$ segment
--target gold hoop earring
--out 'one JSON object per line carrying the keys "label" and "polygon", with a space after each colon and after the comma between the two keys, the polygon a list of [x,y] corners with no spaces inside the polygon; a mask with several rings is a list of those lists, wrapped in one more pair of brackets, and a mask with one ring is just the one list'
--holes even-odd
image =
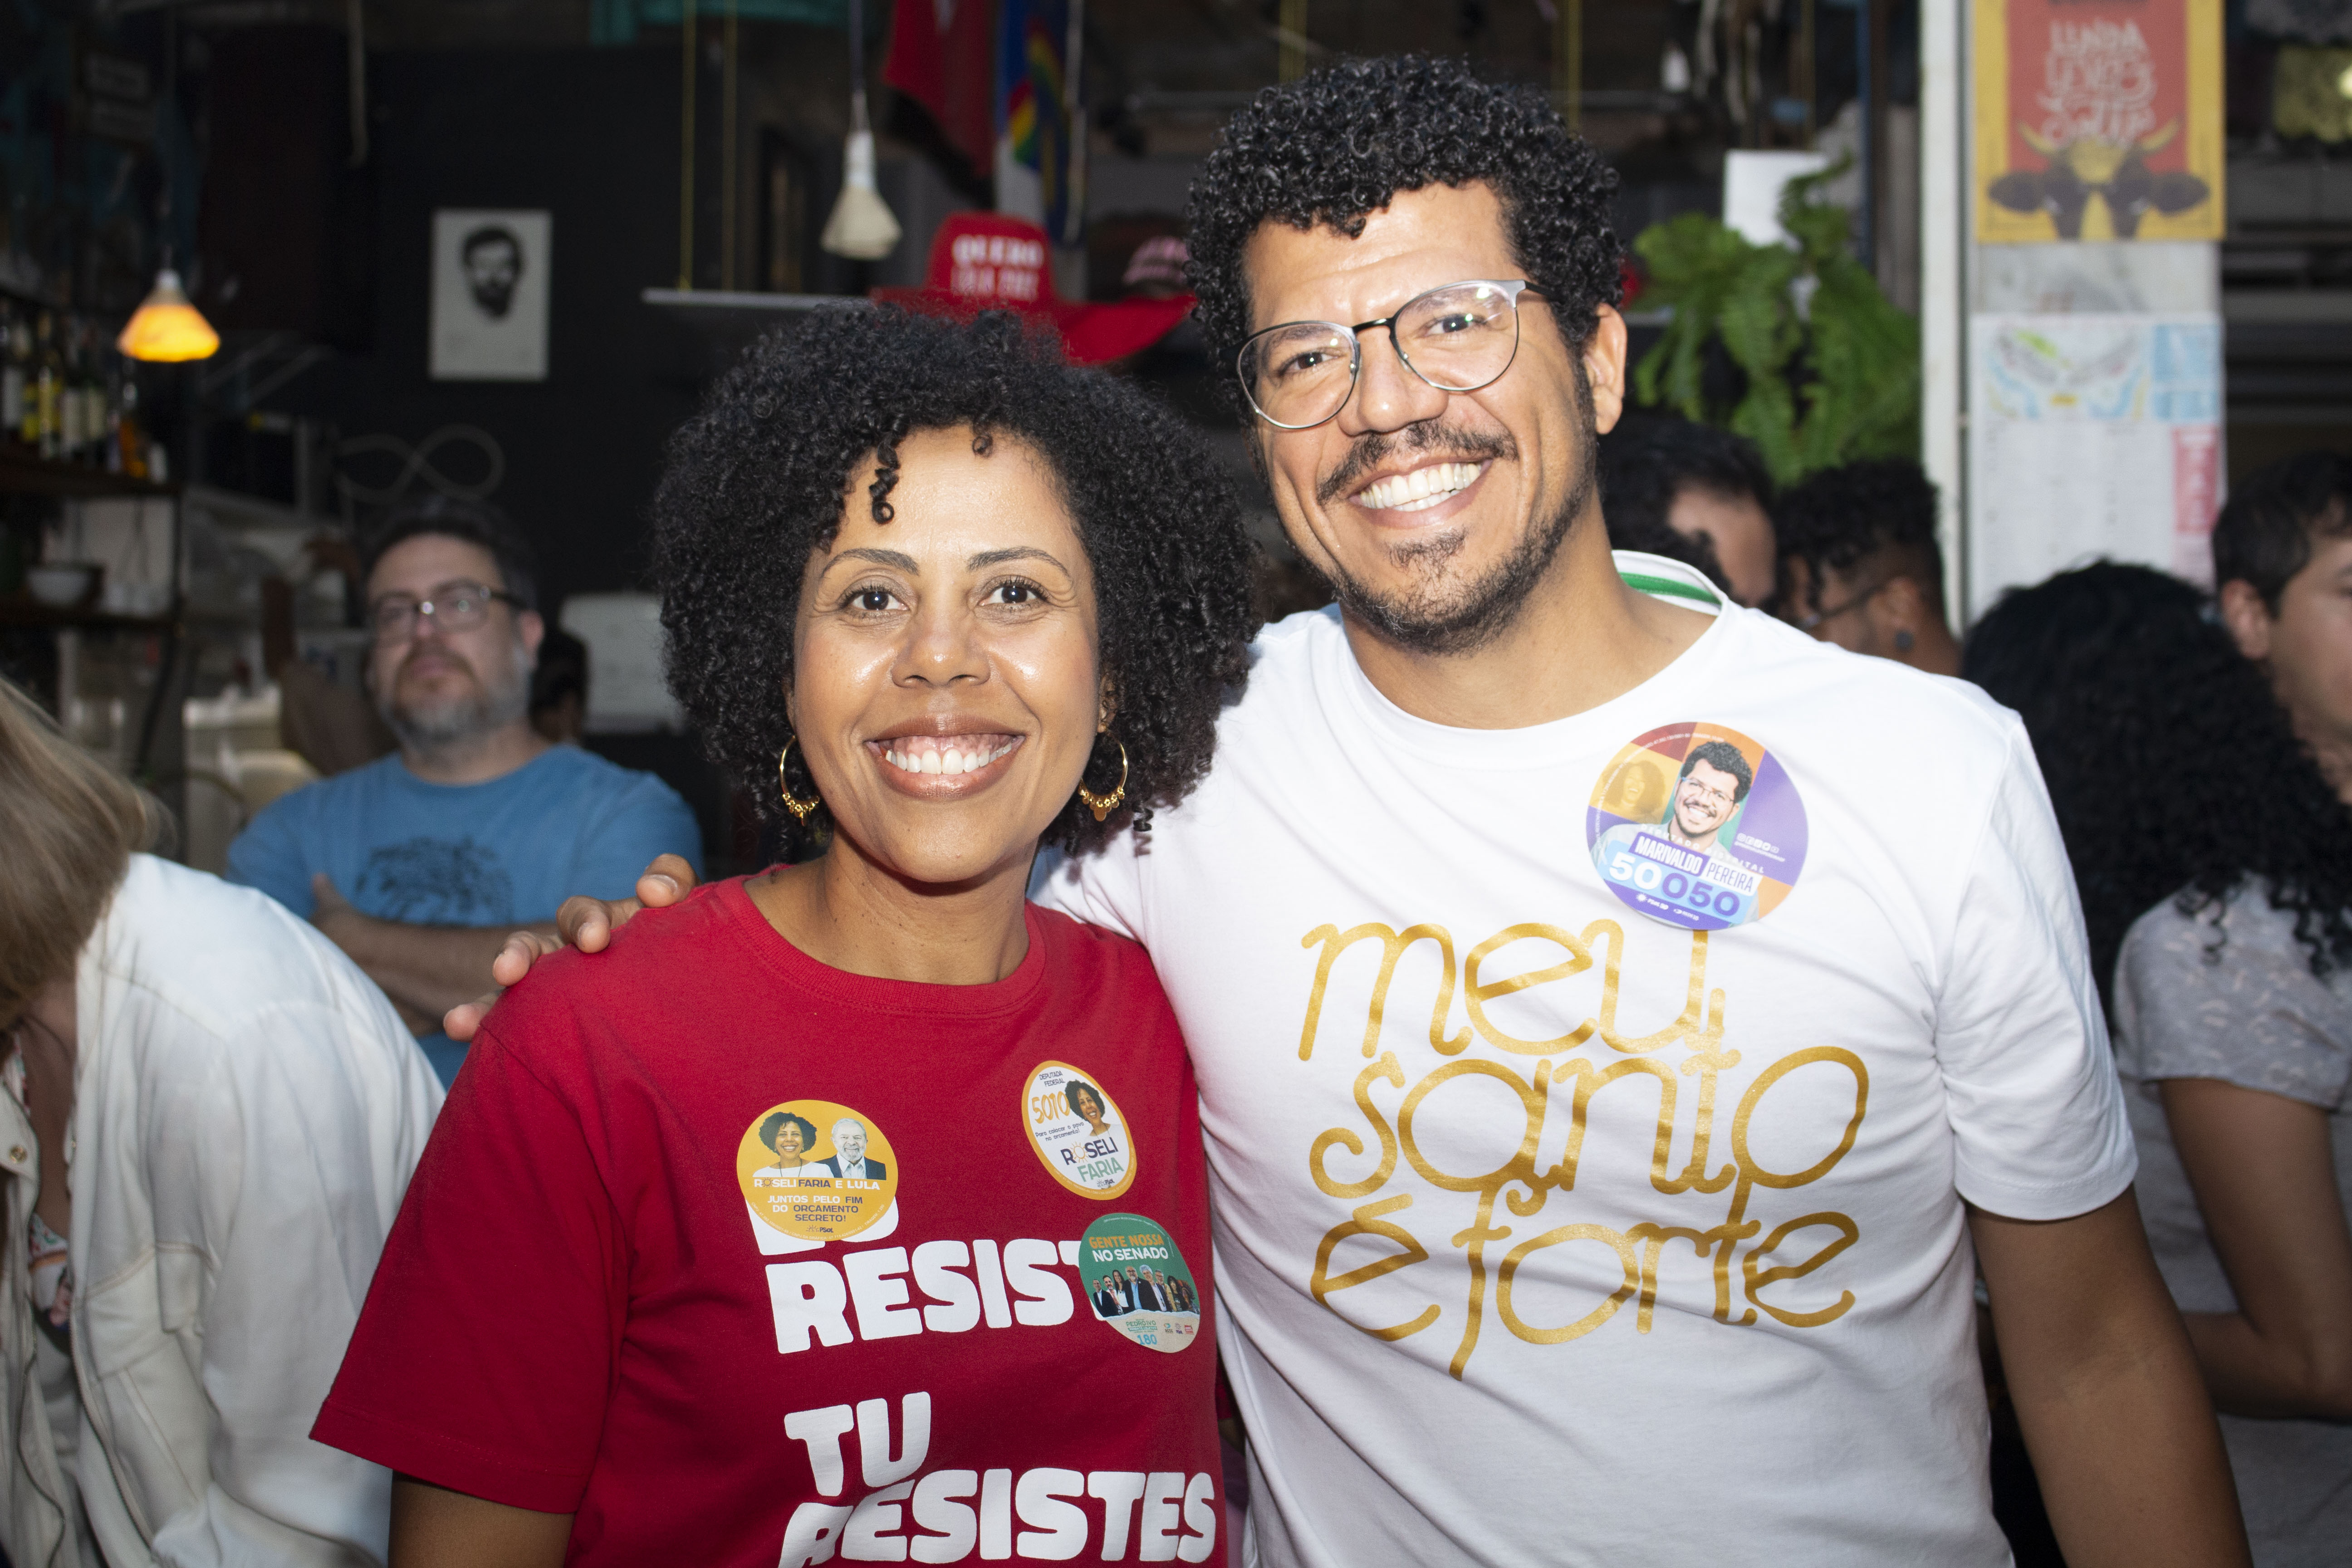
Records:
{"label": "gold hoop earring", "polygon": [[1098,823],[1106,819],[1109,813],[1120,805],[1125,796],[1129,775],[1129,761],[1123,743],[1115,739],[1114,742],[1118,748],[1121,763],[1121,773],[1117,787],[1107,795],[1097,795],[1087,790],[1082,781],[1076,791],[1082,802],[1088,807]]}
{"label": "gold hoop earring", "polygon": [[785,764],[793,742],[789,738],[779,755],[777,778],[780,795],[782,803],[800,823],[803,823],[824,805],[822,798],[804,802],[793,797],[785,780]]}

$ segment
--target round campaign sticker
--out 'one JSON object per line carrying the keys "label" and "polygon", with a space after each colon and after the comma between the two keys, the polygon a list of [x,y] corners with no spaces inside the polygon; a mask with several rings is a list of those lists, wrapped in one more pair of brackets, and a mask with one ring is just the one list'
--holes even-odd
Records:
{"label": "round campaign sticker", "polygon": [[1181,1352],[1199,1336],[1201,1304],[1198,1290],[1174,1240],[1157,1222],[1138,1215],[1113,1212],[1090,1224],[1080,1243],[1078,1268],[1083,1287],[1097,1318],[1146,1348],[1169,1352]]}
{"label": "round campaign sticker", "polygon": [[1031,1073],[1022,1100],[1022,1121],[1038,1156],[1058,1183],[1085,1197],[1108,1200],[1125,1193],[1135,1176],[1135,1156],[1126,1123],[1116,1103],[1100,1085],[1066,1064],[1048,1060]]}
{"label": "round campaign sticker", "polygon": [[818,1242],[846,1239],[870,1227],[889,1211],[898,1183],[898,1156],[876,1123],[848,1107],[819,1100],[782,1102],[761,1112],[745,1131],[738,1151],[738,1179],[755,1216],[786,1236]]}
{"label": "round campaign sticker", "polygon": [[1771,912],[1797,882],[1806,854],[1808,833],[1805,808],[1787,771],[1759,742],[1712,722],[1680,722],[1643,733],[1620,751],[1596,782],[1588,811],[1587,837],[1595,866],[1612,892],[1634,910],[1684,929],[1712,931],[1741,925]]}

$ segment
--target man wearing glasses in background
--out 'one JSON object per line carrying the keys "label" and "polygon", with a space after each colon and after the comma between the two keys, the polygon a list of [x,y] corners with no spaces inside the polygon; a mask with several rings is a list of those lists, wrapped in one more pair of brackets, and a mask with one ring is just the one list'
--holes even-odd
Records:
{"label": "man wearing glasses in background", "polygon": [[444,1011],[478,991],[479,976],[504,938],[520,924],[546,929],[566,893],[624,894],[649,857],[665,850],[694,852],[700,841],[694,817],[677,794],[651,774],[625,771],[574,746],[551,746],[528,721],[531,671],[543,635],[529,546],[501,512],[484,505],[437,497],[397,510],[369,542],[364,565],[366,618],[375,637],[368,665],[369,693],[401,743],[397,753],[288,795],[262,811],[229,847],[227,879],[265,891],[332,939],[382,987],[411,1026],[445,1084],[453,1079],[465,1048],[438,1030]]}

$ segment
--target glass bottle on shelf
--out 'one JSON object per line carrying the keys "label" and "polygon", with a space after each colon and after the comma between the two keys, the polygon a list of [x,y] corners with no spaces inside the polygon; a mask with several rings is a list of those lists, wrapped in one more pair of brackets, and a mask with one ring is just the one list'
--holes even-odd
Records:
{"label": "glass bottle on shelf", "polygon": [[22,339],[23,324],[14,303],[0,299],[0,436],[10,441],[18,438],[23,423],[26,382],[26,368],[29,356],[29,340]]}
{"label": "glass bottle on shelf", "polygon": [[37,334],[38,359],[35,371],[33,443],[43,458],[54,460],[60,457],[63,430],[62,423],[63,363],[58,344],[55,320],[47,310],[40,315]]}
{"label": "glass bottle on shelf", "polygon": [[109,456],[109,468],[134,479],[148,478],[148,442],[139,414],[138,385],[133,367],[127,363],[117,360],[118,390],[112,417],[112,437]]}
{"label": "glass bottle on shelf", "polygon": [[81,415],[82,441],[78,459],[89,466],[104,467],[104,446],[109,428],[107,387],[103,371],[103,342],[95,321],[86,318],[82,323]]}
{"label": "glass bottle on shelf", "polygon": [[10,355],[24,377],[17,423],[8,433],[27,447],[37,447],[39,437],[37,387],[38,364],[31,322],[20,314],[11,335]]}
{"label": "glass bottle on shelf", "polygon": [[62,363],[59,382],[57,456],[62,462],[79,462],[86,435],[83,421],[84,342],[79,319],[68,314],[61,323],[59,353]]}

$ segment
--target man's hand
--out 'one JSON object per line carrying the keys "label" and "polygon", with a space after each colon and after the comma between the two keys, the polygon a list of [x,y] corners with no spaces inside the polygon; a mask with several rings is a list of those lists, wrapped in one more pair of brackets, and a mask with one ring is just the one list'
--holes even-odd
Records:
{"label": "man's hand", "polygon": [[355,910],[325,874],[312,877],[315,904],[312,923],[333,942],[382,989],[414,1034],[432,1034],[439,1019],[477,984],[486,962],[494,959],[501,944],[535,935],[553,952],[552,927],[534,927],[509,935],[502,928],[431,926],[373,917]]}
{"label": "man's hand", "polygon": [[361,912],[345,899],[331,878],[325,873],[314,873],[310,880],[315,903],[310,922],[355,960],[366,945],[371,928],[380,922]]}
{"label": "man's hand", "polygon": [[[341,894],[327,873],[314,873],[310,880],[315,902],[310,922],[382,985],[383,982],[369,967],[373,959],[375,929],[387,923],[358,911]],[[385,993],[411,1034],[429,1034],[433,1026],[429,1015],[418,1011],[387,988]]]}
{"label": "man's hand", "polygon": [[615,931],[643,908],[667,908],[682,900],[698,885],[694,870],[681,856],[667,854],[657,856],[637,880],[635,898],[607,901],[578,895],[566,900],[558,911],[554,937],[533,930],[519,931],[509,935],[489,966],[495,989],[475,1000],[448,1009],[442,1026],[453,1039],[468,1043],[503,990],[520,983],[536,963],[571,944],[590,954],[604,950]]}

